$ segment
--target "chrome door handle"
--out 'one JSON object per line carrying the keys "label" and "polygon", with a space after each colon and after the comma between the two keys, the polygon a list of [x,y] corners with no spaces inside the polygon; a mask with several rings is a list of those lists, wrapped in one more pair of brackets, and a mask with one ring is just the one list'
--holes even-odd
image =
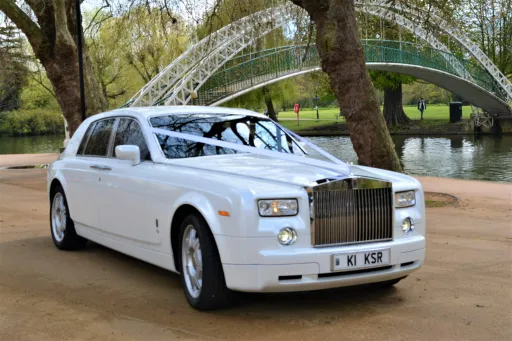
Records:
{"label": "chrome door handle", "polygon": [[101,165],[90,165],[90,168],[100,170],[111,170],[112,168],[107,166]]}

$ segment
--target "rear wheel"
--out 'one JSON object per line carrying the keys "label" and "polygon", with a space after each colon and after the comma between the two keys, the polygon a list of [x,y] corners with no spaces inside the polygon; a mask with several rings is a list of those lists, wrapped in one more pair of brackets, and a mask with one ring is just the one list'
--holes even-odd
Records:
{"label": "rear wheel", "polygon": [[51,196],[50,219],[51,232],[53,241],[56,247],[63,250],[75,250],[83,248],[88,243],[86,239],[77,235],[74,226],[74,224],[70,217],[67,201],[63,190],[61,186],[59,186],[54,189]]}
{"label": "rear wheel", "polygon": [[210,310],[222,308],[228,306],[232,301],[232,293],[226,286],[222,266],[216,245],[208,226],[202,217],[196,214],[191,214],[182,221],[180,232],[181,254],[180,262],[181,268],[181,280],[187,300],[192,307],[201,310]]}

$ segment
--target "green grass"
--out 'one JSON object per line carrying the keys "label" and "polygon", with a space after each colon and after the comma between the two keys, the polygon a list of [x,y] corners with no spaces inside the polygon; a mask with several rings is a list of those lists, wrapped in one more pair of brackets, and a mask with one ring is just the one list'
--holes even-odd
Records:
{"label": "green grass", "polygon": [[425,200],[425,206],[429,208],[438,207],[443,207],[448,205],[450,203],[440,201],[432,200]]}
{"label": "green grass", "polygon": [[[328,120],[335,120],[334,115],[339,112],[339,108],[319,108],[319,116],[321,120],[327,119]],[[299,116],[300,118],[309,119],[316,119],[316,110],[310,109],[301,109]],[[296,119],[296,114],[292,111],[286,111],[284,112],[279,112],[278,118],[291,118]]]}
{"label": "green grass", "polygon": [[[321,126],[329,125],[334,123],[337,121],[331,120],[332,121],[322,120],[318,121],[314,120],[302,120],[299,125],[297,125],[297,121],[293,120],[292,121],[288,120],[280,120],[279,123],[280,124],[288,129],[296,131],[297,130],[302,130],[306,131],[311,128]],[[346,122],[344,120],[339,120],[338,122],[342,123]]]}
{"label": "green grass", "polygon": [[[289,129],[298,130],[307,130],[310,128],[324,125],[328,125],[336,122],[343,123],[346,121],[342,118],[335,119],[335,114],[339,113],[339,108],[319,108],[319,120],[316,120],[316,110],[310,109],[302,109],[299,114],[300,122],[298,126],[296,120],[297,116],[293,111],[279,112],[278,118],[281,119],[279,123]],[[444,124],[449,122],[449,106],[445,105],[429,105],[424,113],[424,120],[420,124],[426,126]],[[418,111],[416,106],[404,106],[404,110],[407,116],[413,120],[420,120],[420,112]],[[471,112],[471,106],[463,106],[462,115],[463,119],[469,119]]]}

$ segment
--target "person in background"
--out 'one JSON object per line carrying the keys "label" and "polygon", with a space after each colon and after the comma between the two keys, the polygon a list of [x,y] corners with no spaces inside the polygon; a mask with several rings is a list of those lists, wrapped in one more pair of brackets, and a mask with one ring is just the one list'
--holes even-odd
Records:
{"label": "person in background", "polygon": [[418,109],[421,113],[421,120],[423,120],[423,114],[426,109],[426,104],[423,97],[422,97],[420,101],[418,103]]}

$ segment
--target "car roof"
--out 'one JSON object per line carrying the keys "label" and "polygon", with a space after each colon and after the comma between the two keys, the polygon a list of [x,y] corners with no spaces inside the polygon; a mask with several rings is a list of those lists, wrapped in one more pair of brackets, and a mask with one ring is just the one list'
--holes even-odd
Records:
{"label": "car roof", "polygon": [[230,114],[247,115],[261,117],[267,117],[256,112],[240,108],[211,107],[207,106],[152,106],[148,107],[132,107],[113,110],[103,113],[103,117],[126,115],[138,116],[141,119],[146,119],[149,117],[164,115],[198,114],[214,114],[221,115]]}

